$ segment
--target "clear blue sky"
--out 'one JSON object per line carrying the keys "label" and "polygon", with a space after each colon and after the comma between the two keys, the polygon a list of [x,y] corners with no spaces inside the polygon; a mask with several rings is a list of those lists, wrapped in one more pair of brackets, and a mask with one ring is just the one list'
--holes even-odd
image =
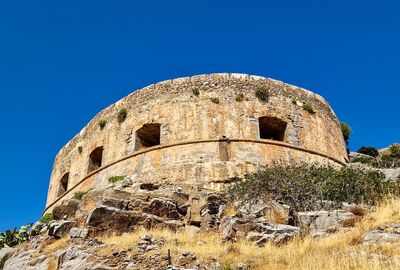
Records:
{"label": "clear blue sky", "polygon": [[349,145],[353,150],[364,144],[383,147],[400,140],[399,108],[400,96],[400,1],[394,1],[172,1],[125,1],[13,1],[0,2],[0,181],[2,193],[0,197],[0,230],[37,220],[44,207],[53,160],[58,150],[82,128],[97,112],[133,91],[149,84],[171,78],[217,72],[234,72],[255,74],[277,79],[309,89],[322,95],[329,101],[340,119],[349,123],[354,131]]}

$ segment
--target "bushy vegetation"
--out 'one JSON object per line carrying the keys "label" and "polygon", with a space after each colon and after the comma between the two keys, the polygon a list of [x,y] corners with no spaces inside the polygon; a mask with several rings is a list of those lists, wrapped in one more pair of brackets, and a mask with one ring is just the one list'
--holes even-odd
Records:
{"label": "bushy vegetation", "polygon": [[195,96],[199,96],[200,95],[200,91],[199,88],[193,88],[192,91]]}
{"label": "bushy vegetation", "polygon": [[400,146],[398,145],[392,145],[387,152],[388,153],[383,154],[380,159],[380,166],[386,168],[396,167],[400,167]]}
{"label": "bushy vegetation", "polygon": [[375,204],[389,194],[396,195],[400,195],[400,184],[395,181],[388,181],[382,173],[375,171],[368,171],[347,167],[337,169],[330,166],[302,165],[289,167],[278,165],[266,168],[256,173],[247,175],[244,180],[235,183],[228,187],[225,193],[228,200],[250,200],[256,198],[271,200],[283,201],[294,208],[297,211],[317,210],[327,207],[328,200],[330,207],[338,207],[342,202],[357,203]]}
{"label": "bushy vegetation", "polygon": [[13,247],[22,243],[30,239],[30,231],[32,227],[32,224],[27,224],[29,225],[23,226],[18,230],[15,228],[11,230],[6,230],[5,232],[1,232],[0,235],[0,249],[6,247]]}
{"label": "bushy vegetation", "polygon": [[126,177],[124,176],[113,176],[109,178],[108,181],[110,184],[114,184],[124,179]]}
{"label": "bushy vegetation", "polygon": [[40,218],[40,222],[47,223],[53,220],[54,220],[53,214],[51,213],[47,213],[45,214]]}
{"label": "bushy vegetation", "polygon": [[259,100],[263,102],[269,101],[268,100],[269,96],[269,92],[267,87],[263,86],[265,87],[260,87],[255,91],[255,95],[258,99]]}
{"label": "bushy vegetation", "polygon": [[304,103],[302,107],[303,109],[304,110],[311,114],[315,114],[316,113],[313,107],[310,103]]}
{"label": "bushy vegetation", "polygon": [[107,121],[105,119],[101,119],[98,124],[99,124],[100,129],[102,130],[106,125]]}
{"label": "bushy vegetation", "polygon": [[352,133],[351,127],[346,123],[344,122],[340,122],[342,132],[344,140],[345,140],[346,144],[347,145],[348,145],[351,133]]}
{"label": "bushy vegetation", "polygon": [[79,191],[75,192],[73,198],[79,200],[80,200],[92,190],[90,188],[89,190],[83,191]]}
{"label": "bushy vegetation", "polygon": [[244,99],[244,94],[242,93],[240,93],[236,95],[235,100],[235,101],[240,102],[242,102]]}
{"label": "bushy vegetation", "polygon": [[124,122],[127,116],[127,109],[124,108],[122,109],[118,112],[117,118],[119,123],[120,123]]}
{"label": "bushy vegetation", "polygon": [[212,97],[210,98],[211,102],[212,102],[216,104],[219,104],[220,100],[219,102],[219,98],[215,97]]}
{"label": "bushy vegetation", "polygon": [[363,146],[359,148],[357,152],[363,154],[373,157],[377,157],[379,154],[378,150],[374,147],[369,147]]}

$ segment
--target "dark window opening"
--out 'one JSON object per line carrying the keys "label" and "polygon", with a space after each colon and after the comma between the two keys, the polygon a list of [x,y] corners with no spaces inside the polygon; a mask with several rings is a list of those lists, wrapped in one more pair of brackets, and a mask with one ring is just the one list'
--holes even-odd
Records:
{"label": "dark window opening", "polygon": [[104,147],[97,147],[96,149],[92,151],[89,157],[88,173],[90,173],[94,171],[102,166],[103,148]]}
{"label": "dark window opening", "polygon": [[138,150],[158,145],[160,144],[160,124],[154,123],[150,124],[145,124],[139,129],[136,132],[135,150]]}
{"label": "dark window opening", "polygon": [[58,192],[58,196],[60,196],[65,193],[68,189],[69,174],[68,172],[63,175],[63,176],[60,180]]}
{"label": "dark window opening", "polygon": [[285,133],[287,124],[286,122],[278,118],[265,116],[266,117],[260,117],[259,120],[259,124],[260,138],[263,139],[267,139],[280,141],[284,141],[285,137]]}

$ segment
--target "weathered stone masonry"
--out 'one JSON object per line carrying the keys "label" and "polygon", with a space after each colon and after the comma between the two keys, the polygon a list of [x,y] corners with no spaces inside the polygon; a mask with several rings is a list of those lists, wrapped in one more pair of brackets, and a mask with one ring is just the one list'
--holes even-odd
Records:
{"label": "weathered stone masonry", "polygon": [[[59,152],[55,160],[50,182],[46,210],[50,209],[62,199],[71,197],[74,192],[106,187],[110,176],[126,175],[138,183],[150,183],[178,185],[185,184],[219,190],[222,181],[235,176],[241,176],[262,166],[278,161],[287,164],[300,161],[312,163],[344,165],[347,161],[347,157],[345,145],[338,120],[329,105],[322,97],[307,90],[278,81],[261,77],[242,74],[209,74],[164,81],[138,90],[102,111],[77,135],[65,146]],[[255,95],[256,89],[268,89],[269,97],[267,101],[260,101]],[[117,118],[118,112],[124,107],[127,111],[127,117],[121,124]],[[311,113],[301,108],[304,103],[310,104],[316,113]],[[102,130],[99,126],[99,120],[108,121]],[[210,98],[218,98],[219,103],[212,102]],[[237,99],[239,94],[243,94],[243,100]]]}

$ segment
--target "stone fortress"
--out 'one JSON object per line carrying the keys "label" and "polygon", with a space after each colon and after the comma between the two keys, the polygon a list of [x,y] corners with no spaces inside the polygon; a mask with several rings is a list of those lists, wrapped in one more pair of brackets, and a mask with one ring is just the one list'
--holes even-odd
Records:
{"label": "stone fortress", "polygon": [[277,161],[286,164],[302,162],[344,166],[349,161],[339,122],[329,105],[322,97],[307,90],[278,81],[253,75],[221,73],[180,78],[157,83],[136,91],[100,112],[87,126],[60,150],[56,157],[50,181],[47,202],[45,211],[49,211],[64,200],[72,197],[74,192],[109,187],[108,178],[115,176],[128,176],[134,183],[179,186],[185,185],[194,188],[204,188],[212,190],[218,190],[233,177],[241,177],[256,170],[261,166],[270,165]]}

